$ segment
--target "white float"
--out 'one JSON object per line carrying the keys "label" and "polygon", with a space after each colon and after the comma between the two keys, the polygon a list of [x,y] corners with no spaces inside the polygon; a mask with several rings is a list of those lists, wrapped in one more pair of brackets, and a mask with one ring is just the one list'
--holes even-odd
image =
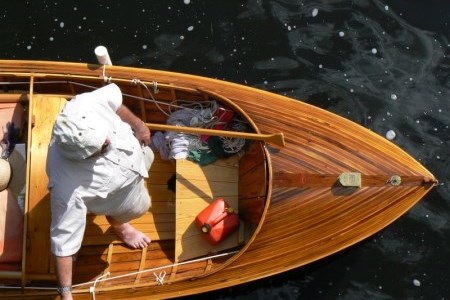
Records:
{"label": "white float", "polygon": [[102,46],[97,46],[95,49],[95,54],[100,65],[112,65],[112,63],[106,47]]}

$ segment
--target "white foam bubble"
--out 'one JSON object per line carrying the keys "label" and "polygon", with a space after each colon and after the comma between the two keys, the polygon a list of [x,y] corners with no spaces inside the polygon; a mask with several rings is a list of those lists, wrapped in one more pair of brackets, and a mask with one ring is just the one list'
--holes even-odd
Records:
{"label": "white foam bubble", "polygon": [[386,138],[389,140],[393,140],[396,136],[396,135],[395,131],[391,130],[388,130],[386,133]]}

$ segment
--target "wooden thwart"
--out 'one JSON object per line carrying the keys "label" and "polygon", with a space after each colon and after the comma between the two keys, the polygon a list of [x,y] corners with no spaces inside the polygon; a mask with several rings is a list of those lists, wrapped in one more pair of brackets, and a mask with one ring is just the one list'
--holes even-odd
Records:
{"label": "wooden thwart", "polygon": [[50,239],[49,235],[50,219],[50,200],[49,193],[47,189],[48,179],[45,172],[45,168],[48,145],[50,141],[53,124],[56,117],[66,102],[65,98],[43,95],[34,95],[31,104],[31,111],[33,122],[34,122],[31,130],[31,155],[29,176],[33,179],[33,184],[29,184],[28,209],[28,217],[27,236],[28,240],[27,255],[27,273],[48,274],[50,266]]}

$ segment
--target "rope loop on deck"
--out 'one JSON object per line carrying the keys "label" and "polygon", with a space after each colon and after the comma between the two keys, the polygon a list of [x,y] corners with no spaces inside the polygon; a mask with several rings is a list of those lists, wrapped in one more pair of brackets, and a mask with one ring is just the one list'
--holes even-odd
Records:
{"label": "rope loop on deck", "polygon": [[160,286],[164,285],[164,280],[166,275],[166,271],[163,271],[159,273],[159,275],[154,272],[153,273],[155,277],[155,279],[158,285]]}
{"label": "rope loop on deck", "polygon": [[102,280],[101,279],[107,276],[109,276],[110,272],[108,272],[104,274],[95,279],[93,286],[89,287],[89,291],[91,294],[93,300],[97,299],[96,298],[95,295],[95,289],[98,282]]}

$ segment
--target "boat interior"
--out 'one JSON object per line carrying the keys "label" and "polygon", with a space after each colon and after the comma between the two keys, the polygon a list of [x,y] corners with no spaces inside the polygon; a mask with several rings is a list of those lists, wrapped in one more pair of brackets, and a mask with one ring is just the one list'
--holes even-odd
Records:
{"label": "boat interior", "polygon": [[[89,214],[82,247],[74,259],[74,289],[86,289],[94,282],[97,287],[111,288],[124,285],[143,286],[174,282],[212,274],[231,262],[253,239],[268,207],[268,158],[263,141],[245,141],[243,151],[222,157],[204,164],[188,159],[167,159],[156,149],[154,162],[151,167],[146,183],[152,202],[151,210],[130,223],[153,239],[148,248],[135,250],[129,248],[116,237],[104,216]],[[60,78],[55,75],[37,76],[0,74],[0,118],[4,136],[14,134],[14,146],[8,158],[12,171],[12,177],[7,188],[1,192],[0,213],[0,286],[28,287],[32,286],[55,287],[55,271],[54,260],[50,252],[49,230],[51,214],[50,209],[50,197],[47,187],[48,181],[45,170],[47,151],[54,119],[66,102],[77,94],[88,92],[105,84],[102,78]],[[165,124],[171,113],[180,109],[186,103],[200,104],[204,107],[210,107],[213,100],[222,107],[233,112],[248,127],[248,131],[259,132],[249,117],[229,100],[208,92],[169,84],[124,80],[115,81],[121,88],[125,105],[146,123]],[[213,201],[221,197],[238,213],[240,224],[227,238],[214,245],[205,240],[201,231],[194,222],[197,215]]]}

